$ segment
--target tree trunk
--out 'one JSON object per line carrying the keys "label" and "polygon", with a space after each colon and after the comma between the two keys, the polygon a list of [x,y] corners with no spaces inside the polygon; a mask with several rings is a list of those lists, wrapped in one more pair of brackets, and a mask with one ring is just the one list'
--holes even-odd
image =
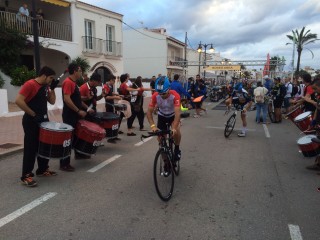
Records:
{"label": "tree trunk", "polygon": [[297,65],[296,72],[299,72],[300,63],[301,53],[303,51],[298,49],[297,52],[298,52],[297,61]]}

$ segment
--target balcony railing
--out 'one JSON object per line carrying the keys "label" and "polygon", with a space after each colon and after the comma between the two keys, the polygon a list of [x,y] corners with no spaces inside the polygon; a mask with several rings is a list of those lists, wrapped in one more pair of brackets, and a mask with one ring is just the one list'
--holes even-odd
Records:
{"label": "balcony railing", "polygon": [[[172,58],[173,57],[168,57],[168,65],[171,66],[175,66],[182,67],[183,65],[184,64],[180,62],[184,61],[186,60],[180,57],[176,57]],[[176,62],[177,61],[179,62]]]}
{"label": "balcony railing", "polygon": [[[72,41],[72,31],[71,26],[47,20],[38,20],[39,36],[48,38],[64,40],[68,41]],[[15,29],[28,35],[33,35],[32,28],[32,18],[30,17],[20,16],[14,13],[0,11],[0,23],[3,24],[9,28]]]}
{"label": "balcony railing", "polygon": [[83,41],[83,52],[95,54],[103,54],[107,56],[122,57],[122,43],[113,41],[100,39],[88,36],[84,36],[82,37]]}

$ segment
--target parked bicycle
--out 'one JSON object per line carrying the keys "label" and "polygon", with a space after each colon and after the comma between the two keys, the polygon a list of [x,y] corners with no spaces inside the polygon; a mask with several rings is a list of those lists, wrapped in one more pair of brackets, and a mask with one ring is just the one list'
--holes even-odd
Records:
{"label": "parked bicycle", "polygon": [[268,101],[268,115],[270,119],[270,120],[273,124],[275,122],[275,118],[274,103],[274,97],[272,95],[268,95],[269,100]]}
{"label": "parked bicycle", "polygon": [[159,139],[159,148],[156,154],[154,161],[154,166],[153,170],[154,182],[157,193],[161,200],[166,201],[170,200],[172,196],[174,187],[174,175],[178,176],[180,171],[180,161],[175,161],[174,158],[173,149],[174,141],[172,135],[172,130],[160,130],[156,132],[148,132],[148,135],[142,135],[140,139],[147,138],[153,136],[157,136]]}
{"label": "parked bicycle", "polygon": [[232,106],[231,109],[226,111],[225,115],[227,115],[228,114],[230,110],[234,110],[233,114],[230,116],[225,125],[224,135],[227,139],[230,136],[234,128],[236,122],[237,112],[242,110],[240,104],[233,104],[233,108]]}

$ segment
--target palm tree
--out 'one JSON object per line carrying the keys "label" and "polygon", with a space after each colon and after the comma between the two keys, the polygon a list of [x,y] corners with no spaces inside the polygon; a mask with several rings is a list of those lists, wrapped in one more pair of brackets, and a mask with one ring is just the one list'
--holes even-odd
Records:
{"label": "palm tree", "polygon": [[[301,54],[304,47],[306,45],[310,43],[314,43],[317,39],[317,34],[310,33],[310,29],[305,32],[305,27],[303,27],[299,34],[298,29],[294,30],[296,31],[292,30],[292,35],[287,35],[288,38],[295,44],[296,44],[297,53],[298,53],[297,67],[296,71],[299,72],[300,62]],[[306,49],[310,51],[313,59],[314,55],[312,51],[310,49],[306,48]],[[291,44],[293,43],[288,43],[285,45]]]}

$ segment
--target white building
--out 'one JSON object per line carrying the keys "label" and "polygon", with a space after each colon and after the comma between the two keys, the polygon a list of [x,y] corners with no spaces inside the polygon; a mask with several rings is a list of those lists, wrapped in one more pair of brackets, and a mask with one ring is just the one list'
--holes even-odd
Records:
{"label": "white building", "polygon": [[184,75],[183,71],[183,67],[174,64],[174,61],[184,61],[184,50],[185,44],[182,42],[166,34],[166,30],[162,28],[158,29],[150,29],[142,28],[135,30],[127,30],[123,31],[124,41],[123,40],[124,64],[124,72],[129,73],[131,77],[135,78],[140,75],[144,78],[150,78],[154,75],[156,76],[159,74],[166,75],[172,78],[174,74]]}
{"label": "white building", "polygon": [[[59,76],[66,69],[70,61],[77,57],[87,58],[91,67],[89,75],[97,70],[104,78],[105,74],[111,73],[117,76],[123,73],[122,44],[122,23],[123,15],[110,11],[76,0],[37,0],[35,8],[42,8],[44,15],[44,19],[39,22],[40,62],[41,67],[46,65],[52,67]],[[31,16],[26,19],[26,24],[20,24],[16,15],[23,2],[27,4],[30,14],[32,10],[32,0],[26,0],[22,1],[16,0],[4,1],[6,0],[0,0],[0,18],[6,20],[8,26],[17,27],[19,30],[29,34],[28,40],[33,43]],[[26,65],[31,69],[35,68],[34,55],[34,47],[32,46],[21,54],[22,63]],[[9,101],[13,101],[16,95],[12,90],[13,86],[7,81],[4,87],[8,90],[8,95]]]}

